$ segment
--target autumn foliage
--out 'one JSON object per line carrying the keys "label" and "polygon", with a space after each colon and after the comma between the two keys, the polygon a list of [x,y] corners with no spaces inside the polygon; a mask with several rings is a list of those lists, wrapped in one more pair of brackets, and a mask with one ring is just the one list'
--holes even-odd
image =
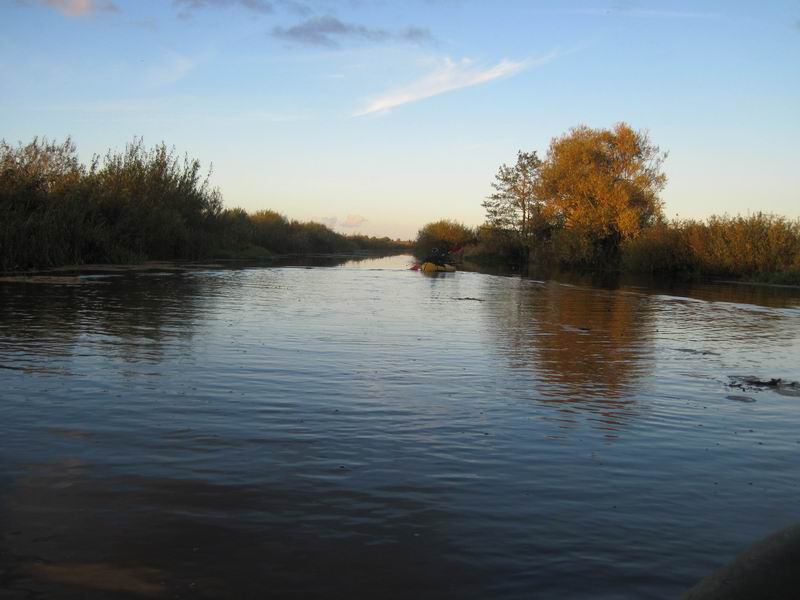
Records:
{"label": "autumn foliage", "polygon": [[784,217],[759,212],[749,216],[713,216],[705,221],[684,220],[658,224],[625,245],[623,255],[624,266],[629,270],[654,273],[690,273],[723,276],[742,276],[752,279],[790,283],[800,282],[800,220],[791,220]]}
{"label": "autumn foliage", "polygon": [[658,195],[666,183],[666,176],[660,171],[665,155],[651,143],[646,133],[635,131],[625,124],[619,124],[611,130],[594,129],[583,126],[574,129],[565,135],[552,141],[539,173],[536,190],[541,199],[546,220],[556,229],[572,231],[587,239],[605,255],[609,252],[616,252],[623,241],[635,238],[662,217],[662,204]]}
{"label": "autumn foliage", "polygon": [[510,261],[531,262],[540,267],[573,267],[629,270],[649,273],[736,276],[777,281],[800,281],[800,222],[760,212],[749,216],[713,216],[705,221],[685,220],[666,222],[659,194],[667,182],[661,167],[667,155],[650,141],[648,134],[622,123],[609,130],[579,126],[552,141],[543,160],[533,152],[518,152],[516,164],[501,166],[493,183],[494,193],[482,204],[486,210],[486,224],[478,229],[478,244],[470,252],[474,257],[501,256]]}
{"label": "autumn foliage", "polygon": [[440,220],[435,222],[429,223],[419,230],[415,243],[414,250],[417,255],[423,256],[430,254],[434,248],[441,250],[448,250],[462,247],[475,241],[475,234],[473,230],[458,222],[451,220]]}

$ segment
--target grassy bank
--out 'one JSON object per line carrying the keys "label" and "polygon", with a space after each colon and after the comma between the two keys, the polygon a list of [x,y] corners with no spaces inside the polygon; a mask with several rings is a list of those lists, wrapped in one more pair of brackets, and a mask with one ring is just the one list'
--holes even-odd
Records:
{"label": "grassy bank", "polygon": [[218,257],[264,258],[274,254],[333,253],[397,253],[408,249],[407,243],[396,240],[358,235],[344,236],[319,223],[295,221],[268,209],[252,213],[237,208],[224,208],[220,192],[211,186],[198,161],[177,155],[163,144],[148,149],[137,139],[119,153],[110,152],[102,157],[95,156],[88,165],[81,163],[70,139],[60,144],[37,139],[26,145],[13,146],[0,141],[0,271],[35,269],[70,264],[99,263],[126,263],[153,260],[198,259]]}
{"label": "grassy bank", "polygon": [[[771,284],[800,285],[800,221],[762,213],[746,216],[714,216],[704,221],[686,220],[659,223],[644,229],[638,236],[624,242],[614,254],[594,254],[592,240],[575,231],[564,230],[543,238],[533,237],[523,241],[517,236],[484,225],[472,231],[467,228],[458,234],[465,245],[464,258],[474,263],[489,265],[531,266],[542,269],[571,269],[601,271],[613,271],[683,278],[725,278]],[[418,237],[417,252],[422,254],[430,246],[448,246],[452,237],[445,228],[426,226]],[[431,232],[440,232],[439,238],[432,236]]]}
{"label": "grassy bank", "polygon": [[800,284],[800,220],[762,213],[744,216],[713,216],[705,220],[666,220],[660,193],[668,180],[661,168],[668,154],[652,143],[646,130],[637,131],[623,122],[609,129],[595,129],[581,125],[551,140],[546,155],[540,159],[536,152],[518,151],[516,163],[501,165],[491,185],[494,191],[482,204],[486,211],[486,223],[474,230],[448,220],[424,225],[416,239],[417,253],[425,253],[429,247],[448,247],[457,242],[465,246],[464,258],[474,262],[532,267],[540,271],[569,269],[626,272],[675,277],[721,277],[782,284]]}
{"label": "grassy bank", "polygon": [[[501,264],[541,268],[616,271],[683,278],[725,278],[771,284],[800,285],[800,221],[774,215],[757,213],[749,216],[714,216],[704,221],[688,220],[660,223],[643,230],[640,235],[623,243],[616,253],[599,258],[591,252],[593,240],[581,237],[578,232],[564,231],[546,238],[532,238],[523,243],[518,237],[483,226],[471,232],[472,238],[465,246],[464,258],[478,264],[495,265]],[[426,235],[417,247],[419,253],[432,244],[447,245],[447,239],[432,240]]]}
{"label": "grassy bank", "polygon": [[726,277],[768,283],[800,285],[800,220],[791,220],[780,216],[757,213],[749,216],[714,216],[704,221],[686,220],[657,225],[644,231],[641,236],[628,242],[622,249],[622,266],[624,270],[661,274],[678,274],[708,277]]}

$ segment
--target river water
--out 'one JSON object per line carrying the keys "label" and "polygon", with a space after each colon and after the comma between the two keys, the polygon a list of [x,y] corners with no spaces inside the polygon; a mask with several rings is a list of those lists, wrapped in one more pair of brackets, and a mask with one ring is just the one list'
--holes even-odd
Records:
{"label": "river water", "polygon": [[793,389],[751,385],[735,377],[800,379],[800,290],[712,284],[677,287],[618,284],[598,288],[581,281],[549,281],[466,272],[430,276],[408,270],[409,256],[315,267],[216,268],[97,277],[82,285],[0,283],[0,596],[14,598],[194,597],[673,598],[758,538],[800,519],[800,399]]}

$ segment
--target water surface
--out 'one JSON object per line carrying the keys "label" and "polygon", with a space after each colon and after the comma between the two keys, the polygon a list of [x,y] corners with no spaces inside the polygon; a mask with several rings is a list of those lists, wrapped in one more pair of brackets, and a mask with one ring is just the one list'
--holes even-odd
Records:
{"label": "water surface", "polygon": [[15,598],[194,597],[318,597],[322,596],[496,598],[672,598],[764,534],[800,520],[800,481],[798,469],[800,398],[768,388],[731,386],[741,374],[800,380],[800,290],[711,284],[676,287],[616,285],[610,287],[463,272],[430,276],[407,270],[410,256],[325,266],[195,270],[100,277],[91,285],[0,284],[0,594]]}

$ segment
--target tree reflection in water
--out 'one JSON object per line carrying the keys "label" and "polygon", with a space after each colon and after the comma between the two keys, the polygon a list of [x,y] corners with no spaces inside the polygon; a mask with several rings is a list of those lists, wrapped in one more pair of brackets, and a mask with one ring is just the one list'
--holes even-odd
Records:
{"label": "tree reflection in water", "polygon": [[27,357],[37,358],[46,355],[50,360],[48,367],[62,374],[71,374],[76,346],[90,346],[98,361],[116,355],[126,363],[159,363],[167,350],[189,352],[199,314],[208,307],[206,298],[211,295],[214,279],[194,277],[190,274],[155,273],[150,275],[125,276],[103,279],[92,285],[28,285],[20,284],[0,286],[0,303],[5,308],[0,318],[0,329],[5,339],[0,362],[6,366],[41,371],[41,360],[28,364]]}
{"label": "tree reflection in water", "polygon": [[654,322],[650,300],[645,295],[623,291],[580,287],[554,282],[543,283],[520,279],[517,285],[509,285],[504,298],[488,306],[497,342],[515,370],[523,370],[530,376],[537,400],[558,410],[555,418],[565,428],[576,427],[581,415],[596,426],[607,429],[609,437],[645,408],[637,398],[637,393],[653,370]]}

